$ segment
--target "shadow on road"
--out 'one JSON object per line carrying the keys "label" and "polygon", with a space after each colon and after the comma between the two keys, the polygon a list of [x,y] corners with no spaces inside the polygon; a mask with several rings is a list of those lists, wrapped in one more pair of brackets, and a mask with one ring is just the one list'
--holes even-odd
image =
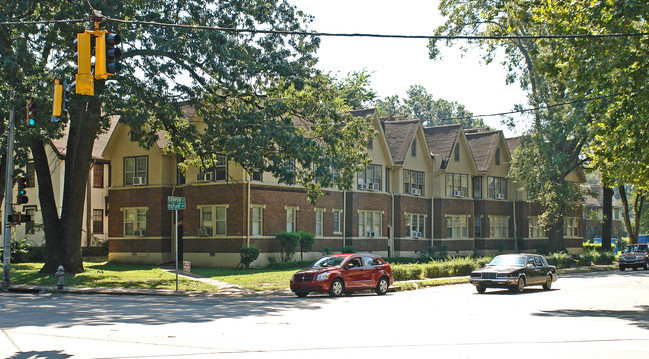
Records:
{"label": "shadow on road", "polygon": [[637,307],[640,310],[574,310],[568,309],[548,311],[543,311],[532,315],[543,317],[560,317],[573,318],[580,317],[603,318],[610,318],[628,321],[633,325],[643,329],[649,330],[649,306],[644,305]]}
{"label": "shadow on road", "polygon": [[53,351],[36,351],[18,352],[7,359],[62,359],[71,358],[73,355],[66,354],[59,350]]}
{"label": "shadow on road", "polygon": [[19,294],[17,295],[0,295],[0,327],[4,329],[27,326],[52,326],[64,328],[80,325],[105,325],[130,324],[161,325],[171,323],[200,323],[226,318],[235,319],[244,317],[273,315],[282,311],[297,308],[301,310],[318,309],[331,298],[325,297],[316,297],[311,300],[305,301],[295,297],[204,298],[180,297],[134,296],[35,294]]}

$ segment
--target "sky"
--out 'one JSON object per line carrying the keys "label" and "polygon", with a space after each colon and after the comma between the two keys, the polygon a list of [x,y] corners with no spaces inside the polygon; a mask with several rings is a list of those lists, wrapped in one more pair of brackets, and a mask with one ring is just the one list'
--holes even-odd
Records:
{"label": "sky", "polygon": [[[380,99],[394,94],[404,99],[406,90],[412,85],[422,85],[436,98],[459,102],[475,115],[494,114],[513,110],[516,104],[526,104],[526,96],[517,84],[505,85],[506,72],[499,60],[487,65],[481,60],[481,53],[478,49],[462,54],[458,47],[443,48],[441,60],[429,60],[426,39],[390,39],[321,37],[321,45],[317,55],[319,59],[318,68],[332,72],[340,78],[353,71],[365,70],[372,74],[372,87]],[[315,17],[309,28],[320,32],[343,33],[366,33],[412,35],[430,35],[436,27],[445,23],[437,8],[438,0],[288,0],[300,10]],[[490,127],[503,130],[506,137],[521,135],[525,129],[525,118],[516,117],[516,128],[509,130],[500,121],[501,117],[484,117],[484,121]]]}

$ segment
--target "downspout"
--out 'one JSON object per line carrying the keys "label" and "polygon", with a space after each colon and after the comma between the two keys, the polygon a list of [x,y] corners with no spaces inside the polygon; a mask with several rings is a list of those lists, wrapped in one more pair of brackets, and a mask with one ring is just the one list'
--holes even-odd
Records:
{"label": "downspout", "polygon": [[517,233],[517,227],[516,206],[516,194],[517,192],[515,186],[514,188],[514,196],[512,204],[513,214],[513,219],[514,239],[514,246],[515,252],[519,252],[518,246]]}
{"label": "downspout", "polygon": [[247,192],[246,215],[246,231],[245,229],[246,237],[246,245],[250,247],[250,228],[251,206],[251,176],[249,172],[246,172],[247,184]]}
{"label": "downspout", "polygon": [[346,240],[347,229],[346,225],[347,207],[346,196],[347,198],[347,191],[343,189],[343,210],[342,223],[343,221],[342,240],[343,240],[341,249],[345,246]]}
{"label": "downspout", "polygon": [[433,255],[432,250],[433,252],[432,248],[434,248],[434,174],[433,174],[431,182],[432,180],[431,187],[432,185],[431,196],[431,234],[430,232],[431,238],[431,243],[430,241],[431,249],[431,253],[429,254]]}
{"label": "downspout", "polygon": [[88,177],[87,185],[86,204],[86,248],[90,248],[92,233],[92,216],[91,218],[92,212],[92,189],[94,177],[94,168],[95,164],[92,160],[90,168],[91,173]]}
{"label": "downspout", "polygon": [[391,226],[390,235],[388,239],[388,257],[392,256],[392,253],[394,253],[394,236],[395,228],[394,224],[395,220],[395,210],[394,195],[391,191],[390,193],[391,199]]}

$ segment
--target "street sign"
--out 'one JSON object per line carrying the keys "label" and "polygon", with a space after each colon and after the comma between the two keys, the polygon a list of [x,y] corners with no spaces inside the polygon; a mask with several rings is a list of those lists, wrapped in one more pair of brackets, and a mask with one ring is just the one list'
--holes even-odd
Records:
{"label": "street sign", "polygon": [[167,207],[168,210],[173,210],[186,209],[185,197],[180,197],[168,196],[168,200]]}

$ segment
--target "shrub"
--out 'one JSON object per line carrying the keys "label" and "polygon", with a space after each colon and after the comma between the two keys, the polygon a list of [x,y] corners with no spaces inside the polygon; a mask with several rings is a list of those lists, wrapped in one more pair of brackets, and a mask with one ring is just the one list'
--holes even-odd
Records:
{"label": "shrub", "polygon": [[315,238],[314,234],[306,232],[299,232],[299,237],[300,255],[300,259],[303,260],[303,253],[312,250],[314,246],[315,242]]}
{"label": "shrub", "polygon": [[405,265],[396,265],[392,266],[392,271],[395,281],[401,281],[408,280],[407,273],[408,275],[407,266]]}
{"label": "shrub", "polygon": [[410,280],[424,279],[424,267],[420,264],[414,264],[407,267],[407,278]]}
{"label": "shrub", "polygon": [[578,265],[583,266],[588,266],[592,265],[595,260],[596,255],[599,253],[593,250],[589,250],[577,256],[576,260],[577,260]]}
{"label": "shrub", "polygon": [[[11,241],[10,248],[10,258],[11,262],[16,263],[26,262],[26,255],[30,252],[31,246],[27,241],[28,240],[24,238],[17,241]],[[0,257],[4,258],[3,248],[4,247],[0,246]]]}
{"label": "shrub", "polygon": [[322,251],[322,255],[325,256],[331,255],[333,252],[330,247],[325,247],[320,251]]}
{"label": "shrub", "polygon": [[281,232],[276,234],[276,238],[280,243],[280,260],[284,263],[290,261],[295,253],[300,241],[300,234],[296,233],[288,232]]}
{"label": "shrub", "polygon": [[451,276],[465,276],[470,274],[474,270],[478,268],[476,261],[470,258],[466,257],[454,257],[456,258],[451,258],[445,261],[445,265],[449,267],[448,271]]}
{"label": "shrub", "polygon": [[425,264],[424,267],[424,274],[426,278],[438,278],[447,276],[447,273],[443,264],[438,262],[430,262],[432,263]]}
{"label": "shrub", "polygon": [[546,258],[549,264],[556,266],[558,268],[568,268],[573,264],[573,259],[571,255],[563,252],[557,252],[546,255]]}
{"label": "shrub", "polygon": [[347,254],[352,253],[356,253],[356,251],[354,247],[350,245],[345,245],[347,246],[343,246],[342,251],[342,253]]}
{"label": "shrub", "polygon": [[236,267],[242,266],[246,268],[250,268],[250,264],[259,257],[260,250],[254,246],[249,246],[245,245],[240,248],[240,264]]}
{"label": "shrub", "polygon": [[611,252],[601,252],[598,257],[595,258],[595,264],[602,265],[606,265],[615,263],[616,259],[617,258],[615,254]]}

